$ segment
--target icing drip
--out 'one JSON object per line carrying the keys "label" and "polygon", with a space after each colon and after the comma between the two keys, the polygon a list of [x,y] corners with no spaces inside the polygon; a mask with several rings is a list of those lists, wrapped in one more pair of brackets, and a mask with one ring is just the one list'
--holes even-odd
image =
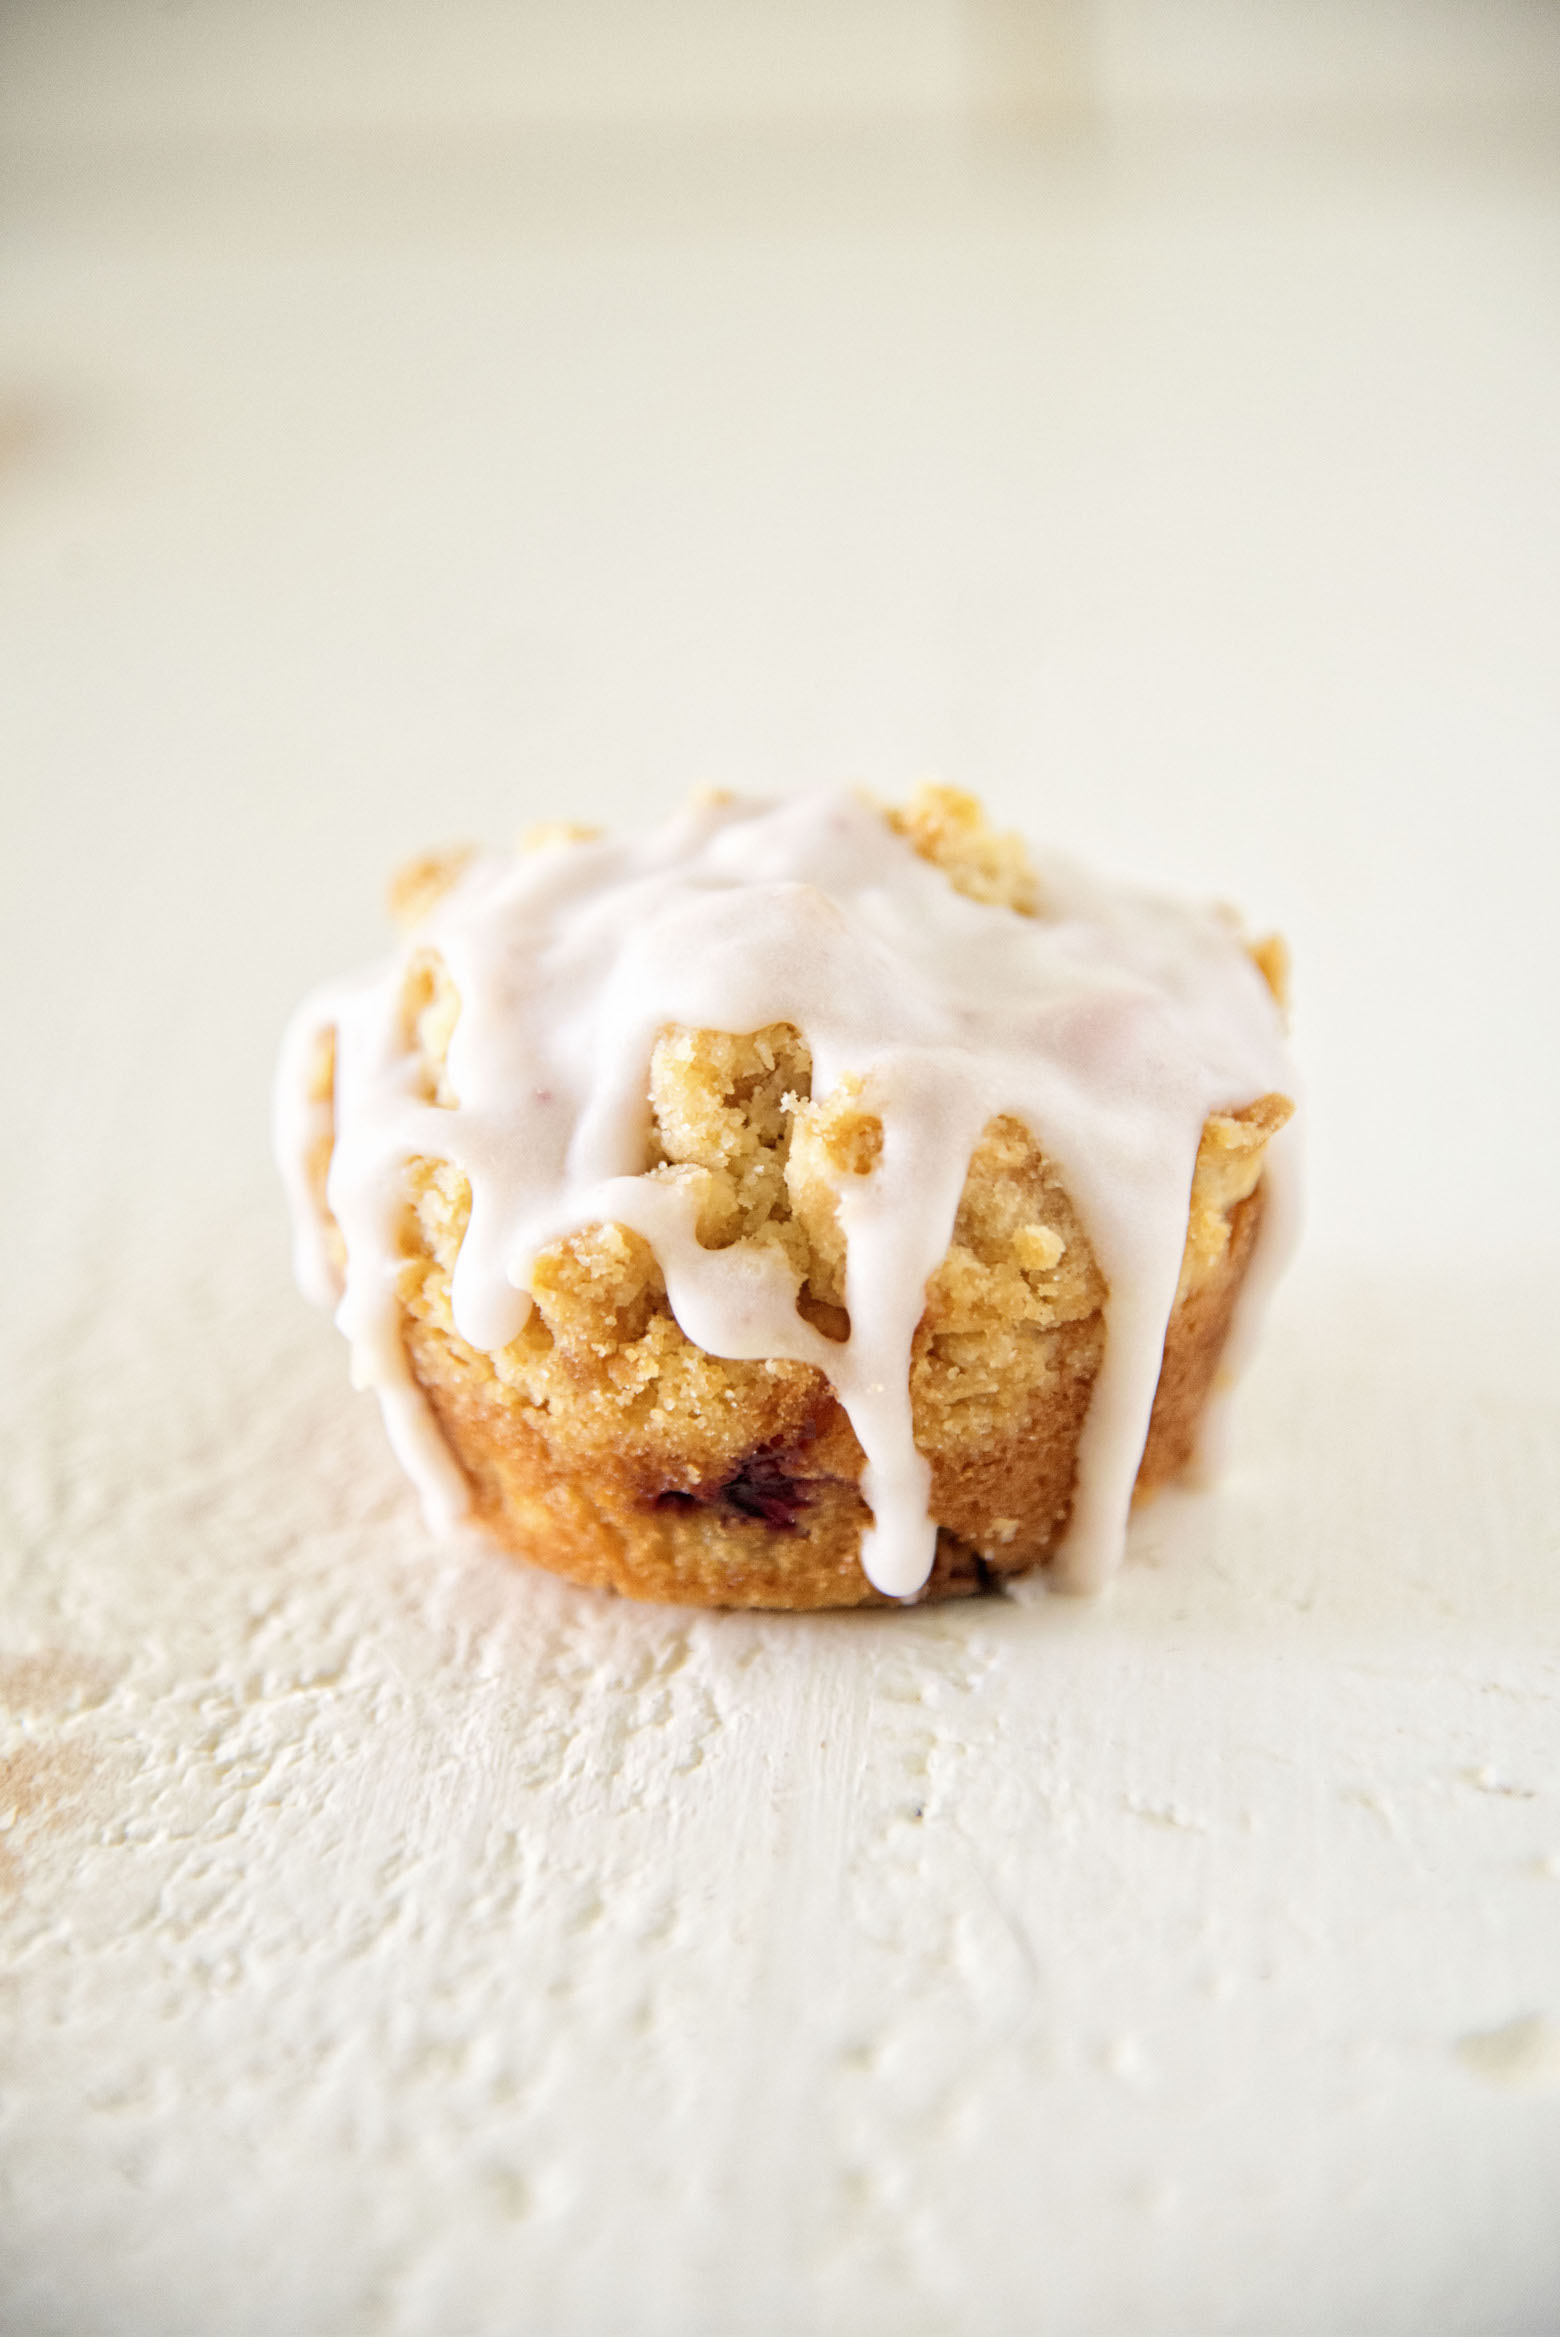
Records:
{"label": "icing drip", "polygon": [[[418,927],[415,947],[441,957],[461,1002],[445,1066],[452,1102],[433,1102],[403,1011],[407,957],[312,997],[292,1023],[277,1080],[277,1146],[297,1220],[299,1276],[311,1296],[335,1292],[358,1383],[378,1390],[392,1441],[437,1526],[468,1508],[467,1486],[409,1372],[396,1293],[404,1164],[420,1155],[453,1161],[469,1180],[471,1208],[452,1283],[454,1323],[471,1346],[496,1352],[524,1328],[534,1258],[558,1237],[600,1221],[632,1227],[654,1247],[677,1323],[694,1343],[723,1358],[795,1358],[827,1374],[865,1452],[863,1567],[880,1592],[910,1598],[929,1575],[937,1531],[928,1513],[929,1470],[913,1439],[908,1373],[927,1280],[947,1250],[971,1153],[988,1121],[1006,1113],[1025,1123],[1061,1174],[1109,1288],[1106,1343],[1083,1434],[1070,1524],[1056,1572],[1072,1588],[1098,1587],[1118,1560],[1178,1281],[1196,1153],[1206,1117],[1294,1084],[1275,1004],[1227,915],[1099,881],[1060,856],[1038,864],[1043,914],[1033,918],[964,897],[861,799],[831,793],[775,804],[730,800],[699,804],[642,842],[560,840],[522,857],[477,859]],[[850,1336],[830,1341],[797,1312],[797,1274],[777,1247],[702,1248],[688,1184],[645,1174],[650,1053],[667,1026],[744,1033],[790,1022],[811,1047],[815,1098],[854,1076],[884,1133],[872,1172],[838,1178]],[[340,1288],[307,1162],[334,1125],[326,1201],[346,1249]],[[334,1107],[314,1096],[307,1067],[322,1032],[335,1031]]]}

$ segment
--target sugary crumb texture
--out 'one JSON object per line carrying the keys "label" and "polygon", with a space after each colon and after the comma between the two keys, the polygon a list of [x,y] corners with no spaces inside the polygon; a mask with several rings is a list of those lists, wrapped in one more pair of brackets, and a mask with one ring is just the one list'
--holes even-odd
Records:
{"label": "sugary crumb texture", "polygon": [[[429,1156],[407,1164],[399,1294],[409,1361],[470,1481],[483,1524],[514,1552],[576,1580],[641,1598],[710,1605],[806,1608],[881,1603],[856,1555],[869,1513],[857,1488],[863,1454],[825,1375],[801,1361],[725,1361],[693,1345],[675,1322],[651,1245],[619,1224],[593,1224],[555,1243],[536,1260],[531,1318],[518,1338],[494,1356],[471,1348],[453,1327],[450,1281],[471,1205],[466,1178],[450,1162]],[[948,1252],[930,1279],[910,1366],[914,1436],[930,1465],[939,1550],[925,1597],[969,1592],[1045,1561],[1066,1528],[1079,1438],[1104,1340],[1106,1285],[1064,1187],[1030,1132],[1014,1118],[989,1122],[970,1163]],[[668,1027],[651,1054],[648,1174],[692,1190],[703,1245],[780,1247],[800,1280],[798,1310],[829,1338],[846,1337],[845,1252],[835,1199],[838,1179],[873,1174],[883,1129],[859,1080],[815,1100],[806,1038],[784,1022],[746,1034]],[[1197,1159],[1183,1262],[1138,1492],[1163,1484],[1186,1466],[1259,1223],[1263,1148],[1292,1110],[1287,1098],[1272,1094],[1207,1119]],[[1021,841],[992,833],[973,798],[927,786],[890,822],[963,893],[1018,914],[1044,913]],[[445,1058],[461,1004],[436,952],[412,948],[402,1009],[430,1101],[454,1105]],[[411,931],[464,864],[454,853],[428,856],[396,879],[392,906]],[[1280,946],[1264,942],[1252,952],[1277,994],[1284,972]],[[326,1033],[315,1070],[320,1101],[332,1093],[332,1046]],[[327,1135],[311,1164],[322,1207],[331,1149]]]}

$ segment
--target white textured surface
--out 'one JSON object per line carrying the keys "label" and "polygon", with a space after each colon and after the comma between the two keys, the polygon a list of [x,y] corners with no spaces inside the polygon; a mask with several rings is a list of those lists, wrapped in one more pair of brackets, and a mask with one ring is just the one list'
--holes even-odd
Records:
{"label": "white textured surface", "polygon": [[[836,174],[828,213],[761,155],[711,191],[655,169],[611,200],[584,167],[544,190],[433,167],[367,196],[291,165],[257,179],[34,177],[11,215],[3,353],[10,420],[0,567],[16,673],[6,692],[6,998],[31,1002],[9,1055],[5,1222],[29,1227],[7,1272],[0,1792],[0,2324],[27,2337],[763,2331],[1542,2332],[1560,2311],[1560,1421],[1549,945],[1554,829],[1559,180],[1534,154],[1359,160],[1337,151],[1041,172],[893,155]],[[641,1612],[427,1544],[334,1337],[293,1298],[264,1152],[264,1090],[279,1020],[307,978],[372,945],[381,868],[432,833],[511,830],[554,806],[621,817],[708,777],[761,786],[856,772],[887,788],[930,762],[1073,847],[1239,896],[1294,935],[1317,1155],[1314,1241],[1250,1388],[1226,1491],[1156,1505],[1112,1597],[798,1622]]]}

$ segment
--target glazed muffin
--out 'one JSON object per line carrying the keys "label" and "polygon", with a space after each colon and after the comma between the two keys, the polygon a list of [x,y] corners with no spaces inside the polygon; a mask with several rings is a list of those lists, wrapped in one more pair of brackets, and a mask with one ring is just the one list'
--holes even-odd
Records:
{"label": "glazed muffin", "polygon": [[516,858],[437,855],[402,874],[394,895],[406,942],[390,967],[310,1002],[291,1031],[278,1086],[278,1147],[297,1211],[305,1286],[330,1298],[436,1523],[472,1514],[505,1548],[581,1582],[647,1598],[720,1606],[831,1607],[969,1592],[1045,1563],[1073,1587],[1097,1584],[1116,1560],[1132,1495],[1177,1476],[1191,1459],[1237,1311],[1279,1246],[1269,1146],[1290,1115],[1275,945],[1249,951],[1232,917],[1110,887],[992,832],[969,797],[926,788],[899,814],[841,795],[770,806],[709,798],[642,846],[611,845],[575,828],[539,832]]}

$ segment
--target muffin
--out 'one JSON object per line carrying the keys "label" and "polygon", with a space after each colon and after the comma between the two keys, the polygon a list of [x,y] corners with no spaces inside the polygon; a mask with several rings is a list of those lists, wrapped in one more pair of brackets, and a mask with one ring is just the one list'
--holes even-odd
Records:
{"label": "muffin", "polygon": [[277,1085],[277,1148],[296,1214],[300,1279],[336,1313],[435,1525],[472,1517],[508,1550],[582,1583],[688,1604],[802,1609],[966,1594],[1044,1564],[1066,1587],[1094,1588],[1118,1561],[1132,1498],[1182,1472],[1193,1456],[1233,1324],[1277,1264],[1284,1218],[1280,1133],[1291,1114],[1278,945],[1248,946],[1233,915],[1113,885],[992,831],[970,797],[926,787],[897,813],[841,793],[768,804],[712,795],[635,845],[565,826],[536,832],[517,855],[437,854],[401,874],[393,898],[406,938],[390,964],[311,999],[291,1026]]}

